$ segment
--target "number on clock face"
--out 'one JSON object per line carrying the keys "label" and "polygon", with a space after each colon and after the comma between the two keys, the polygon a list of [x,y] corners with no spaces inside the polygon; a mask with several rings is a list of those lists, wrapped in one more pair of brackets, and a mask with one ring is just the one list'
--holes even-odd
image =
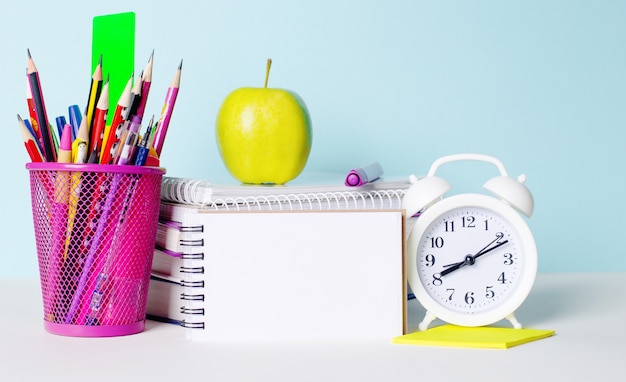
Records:
{"label": "number on clock face", "polygon": [[513,227],[497,213],[481,207],[460,207],[448,211],[437,218],[427,227],[417,248],[416,263],[419,276],[426,291],[434,300],[456,312],[470,314],[489,310],[506,301],[515,289],[523,268],[520,237]]}

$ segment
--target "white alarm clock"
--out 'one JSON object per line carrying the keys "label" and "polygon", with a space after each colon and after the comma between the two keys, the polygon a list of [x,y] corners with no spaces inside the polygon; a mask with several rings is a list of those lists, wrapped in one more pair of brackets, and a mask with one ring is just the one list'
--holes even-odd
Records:
{"label": "white alarm clock", "polygon": [[[509,177],[502,163],[494,157],[477,154],[458,154],[440,158],[433,163],[426,177],[413,180],[402,202],[408,217],[420,213],[409,235],[407,245],[407,275],[409,284],[415,296],[427,311],[419,327],[423,331],[436,318],[459,326],[482,326],[492,324],[506,317],[516,329],[522,327],[513,314],[527,297],[533,285],[537,271],[537,252],[534,238],[524,219],[518,212],[530,217],[534,208],[533,197],[525,185],[525,176],[521,175],[518,179]],[[452,187],[447,181],[434,175],[438,168],[445,163],[468,160],[494,163],[501,175],[487,181],[483,186],[495,196],[468,193],[443,197]]]}

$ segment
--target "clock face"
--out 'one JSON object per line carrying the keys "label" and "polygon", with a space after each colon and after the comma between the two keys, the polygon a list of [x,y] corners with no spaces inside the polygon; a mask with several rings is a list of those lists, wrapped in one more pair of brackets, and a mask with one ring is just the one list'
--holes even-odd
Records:
{"label": "clock face", "polygon": [[515,310],[527,296],[536,274],[536,251],[533,238],[525,222],[512,208],[493,198],[481,195],[466,194],[451,197],[438,202],[419,217],[409,239],[409,281],[414,292],[422,304],[435,315],[454,324],[470,326],[489,324],[504,318]]}

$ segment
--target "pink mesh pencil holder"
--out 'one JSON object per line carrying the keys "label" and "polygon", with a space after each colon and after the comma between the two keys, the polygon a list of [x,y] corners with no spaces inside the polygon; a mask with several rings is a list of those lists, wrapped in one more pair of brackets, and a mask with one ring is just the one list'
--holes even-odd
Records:
{"label": "pink mesh pencil holder", "polygon": [[51,333],[70,336],[99,337],[127,335],[143,331],[145,326],[146,304],[159,212],[161,181],[165,170],[161,168],[136,166],[44,163],[27,163],[30,176],[32,210],[44,311],[44,328]]}

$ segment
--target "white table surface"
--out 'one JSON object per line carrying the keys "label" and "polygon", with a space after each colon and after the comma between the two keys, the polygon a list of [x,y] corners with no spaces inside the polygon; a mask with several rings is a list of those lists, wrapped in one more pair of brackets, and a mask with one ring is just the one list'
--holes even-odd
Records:
{"label": "white table surface", "polygon": [[[185,339],[182,327],[147,320],[145,332],[123,337],[101,338],[73,338],[50,334],[43,329],[41,296],[37,280],[0,280],[2,292],[0,338],[0,379],[6,381],[36,380],[55,381],[130,381],[134,380],[205,381],[403,381],[517,381],[536,381],[595,380],[602,376],[623,376],[626,363],[626,273],[558,274],[539,274],[533,290],[516,315],[524,327],[556,330],[556,336],[504,350],[413,346],[393,344],[389,341],[337,342],[196,343]],[[424,310],[412,299],[409,308],[410,326],[414,328],[421,318]]]}

